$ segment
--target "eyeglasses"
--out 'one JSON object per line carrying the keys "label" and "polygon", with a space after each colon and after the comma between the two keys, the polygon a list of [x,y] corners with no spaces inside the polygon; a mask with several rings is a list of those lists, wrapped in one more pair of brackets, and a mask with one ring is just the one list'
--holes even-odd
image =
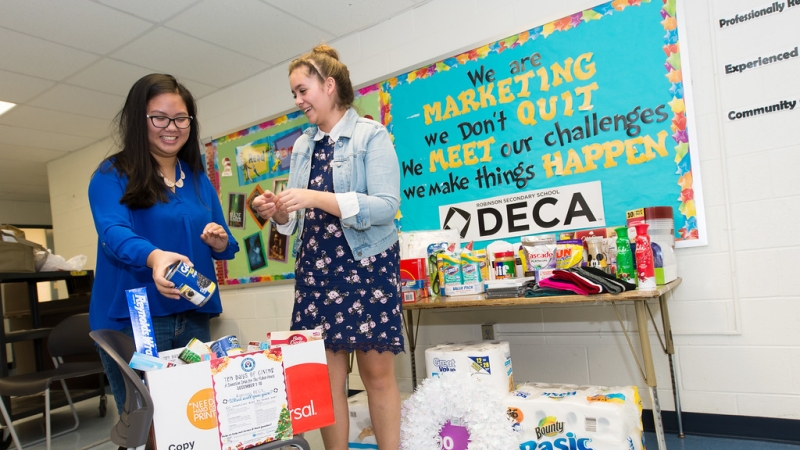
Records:
{"label": "eyeglasses", "polygon": [[154,127],[159,128],[166,128],[170,126],[170,122],[174,122],[177,128],[181,129],[185,129],[190,127],[193,117],[191,116],[186,116],[171,118],[164,116],[156,116],[146,115],[150,120]]}

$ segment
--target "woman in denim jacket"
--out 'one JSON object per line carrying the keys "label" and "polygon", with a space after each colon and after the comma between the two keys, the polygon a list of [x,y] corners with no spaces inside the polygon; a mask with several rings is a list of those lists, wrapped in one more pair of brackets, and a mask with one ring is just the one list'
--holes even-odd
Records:
{"label": "woman in denim jacket", "polygon": [[299,233],[295,241],[296,267],[295,301],[291,329],[296,330],[323,327],[336,423],[321,430],[326,450],[348,449],[349,417],[345,387],[350,352],[355,352],[361,377],[368,394],[372,427],[380,450],[390,450],[399,448],[400,414],[400,396],[394,372],[395,355],[404,351],[401,304],[399,292],[399,260],[398,237],[394,222],[399,206],[399,166],[392,142],[386,129],[380,123],[359,116],[352,107],[354,94],[347,67],[339,61],[337,51],[322,44],[289,65],[290,86],[297,105],[312,124],[296,141],[292,151],[290,173],[287,188],[277,195],[268,191],[253,201],[253,205],[261,217],[273,220],[282,234]]}

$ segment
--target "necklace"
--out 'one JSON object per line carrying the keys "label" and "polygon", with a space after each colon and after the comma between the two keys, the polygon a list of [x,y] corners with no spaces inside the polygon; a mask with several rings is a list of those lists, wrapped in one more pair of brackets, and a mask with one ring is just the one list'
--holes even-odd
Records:
{"label": "necklace", "polygon": [[177,160],[178,167],[180,171],[180,178],[174,182],[170,180],[159,171],[159,175],[161,175],[167,187],[172,189],[176,187],[178,188],[182,188],[184,184],[183,180],[185,179],[185,175],[183,171],[179,160]]}

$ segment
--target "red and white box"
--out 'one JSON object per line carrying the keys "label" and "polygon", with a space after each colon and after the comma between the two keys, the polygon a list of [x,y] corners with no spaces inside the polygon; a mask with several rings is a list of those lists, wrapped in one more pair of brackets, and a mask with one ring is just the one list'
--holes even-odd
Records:
{"label": "red and white box", "polygon": [[401,292],[403,303],[412,303],[428,296],[428,289],[427,264],[425,258],[411,258],[409,259],[401,259],[400,264],[400,272]]}
{"label": "red and white box", "polygon": [[331,425],[335,423],[325,349],[323,340],[318,340],[298,345],[283,346],[283,360],[293,432],[297,434]]}
{"label": "red and white box", "polygon": [[269,343],[269,347],[272,348],[290,345],[294,345],[323,339],[321,329],[315,329],[313,330],[275,331],[267,333],[267,339]]}

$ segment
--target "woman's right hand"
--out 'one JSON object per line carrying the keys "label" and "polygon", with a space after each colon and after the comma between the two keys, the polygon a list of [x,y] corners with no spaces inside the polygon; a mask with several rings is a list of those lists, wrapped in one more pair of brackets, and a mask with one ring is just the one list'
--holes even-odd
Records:
{"label": "woman's right hand", "polygon": [[264,219],[269,219],[277,212],[276,195],[271,191],[267,190],[261,195],[253,199],[252,206],[260,217]]}
{"label": "woman's right hand", "polygon": [[168,298],[175,299],[181,299],[180,291],[175,288],[175,284],[171,281],[167,280],[165,276],[170,266],[178,261],[182,261],[190,266],[193,266],[189,258],[178,253],[164,251],[156,249],[147,257],[147,266],[153,269],[153,279],[158,290],[161,294]]}

